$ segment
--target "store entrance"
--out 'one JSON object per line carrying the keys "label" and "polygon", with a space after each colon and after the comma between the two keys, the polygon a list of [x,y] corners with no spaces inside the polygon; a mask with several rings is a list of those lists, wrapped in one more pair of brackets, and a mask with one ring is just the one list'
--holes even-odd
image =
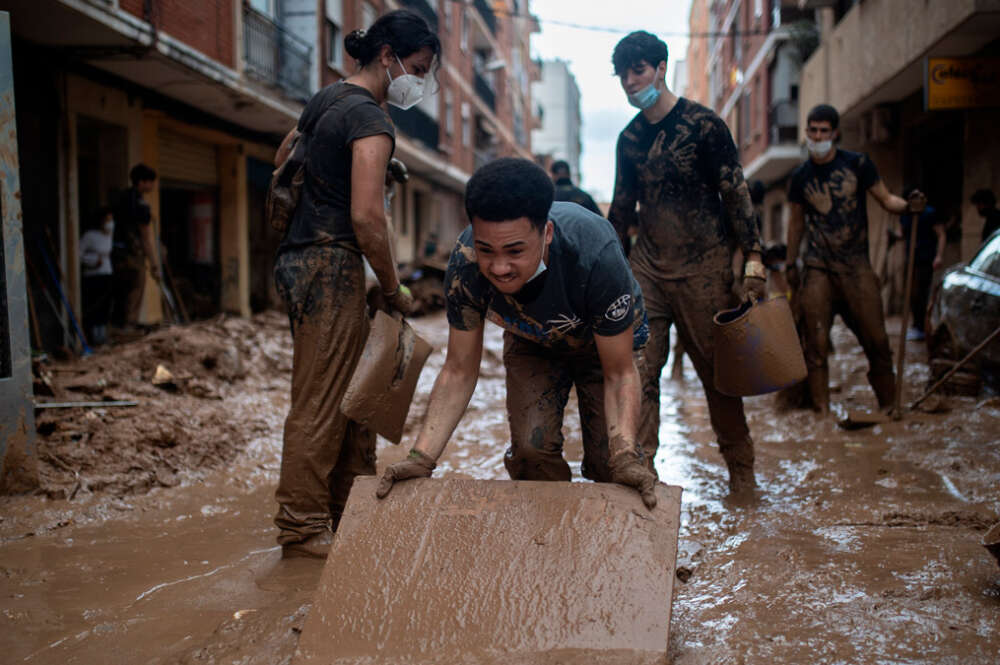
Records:
{"label": "store entrance", "polygon": [[160,186],[161,241],[165,250],[164,263],[168,285],[172,286],[191,320],[210,318],[220,312],[221,274],[219,252],[218,188],[211,186],[164,179]]}

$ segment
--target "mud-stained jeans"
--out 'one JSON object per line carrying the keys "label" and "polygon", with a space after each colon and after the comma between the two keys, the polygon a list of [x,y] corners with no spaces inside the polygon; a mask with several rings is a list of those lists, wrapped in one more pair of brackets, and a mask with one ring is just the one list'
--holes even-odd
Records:
{"label": "mud-stained jeans", "polygon": [[[582,476],[600,482],[610,482],[608,430],[604,407],[604,378],[599,356],[593,342],[580,350],[558,352],[505,331],[503,359],[506,371],[507,408],[511,434],[511,444],[506,453],[504,463],[510,477],[515,480],[537,480],[570,481],[571,471],[563,456],[563,441],[562,428],[564,412],[572,386],[576,387],[581,423],[583,450]],[[634,356],[641,373],[642,351],[635,351]]]}
{"label": "mud-stained jeans", "polygon": [[660,376],[669,354],[669,332],[671,324],[675,326],[685,352],[689,355],[702,384],[707,400],[711,424],[730,474],[730,481],[744,482],[753,477],[754,448],[747,424],[741,398],[724,395],[714,388],[714,343],[713,317],[718,311],[730,308],[736,304],[732,289],[732,269],[727,261],[713,271],[680,279],[655,279],[633,268],[635,276],[642,290],[649,322],[650,336],[646,348],[642,408],[639,431],[640,440],[648,459],[656,458],[660,422]]}
{"label": "mud-stained jeans", "polygon": [[348,419],[340,412],[340,403],[361,354],[369,329],[366,313],[363,266],[360,254],[339,247],[311,247],[283,252],[277,259],[274,274],[277,289],[287,308],[293,337],[293,362],[290,410],[285,422],[280,478],[276,496],[279,506],[275,521],[280,530],[278,541],[282,545],[302,541],[315,534],[337,526],[355,476],[375,474],[375,434]]}
{"label": "mud-stained jeans", "polygon": [[822,412],[829,409],[828,358],[831,325],[835,314],[840,314],[845,323],[858,339],[869,362],[868,380],[874,391],[880,407],[890,406],[893,400],[895,383],[890,345],[885,328],[883,308],[877,280],[870,266],[864,265],[847,272],[837,272],[808,267],[803,278],[800,301],[806,327],[804,354],[808,371],[808,382],[814,405]]}

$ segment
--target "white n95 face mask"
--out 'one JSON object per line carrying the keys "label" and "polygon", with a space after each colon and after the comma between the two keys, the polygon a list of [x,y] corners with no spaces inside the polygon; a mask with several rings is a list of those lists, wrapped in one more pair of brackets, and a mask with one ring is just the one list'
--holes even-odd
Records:
{"label": "white n95 face mask", "polygon": [[424,93],[424,79],[412,74],[407,73],[398,56],[396,58],[404,74],[393,79],[387,70],[387,75],[390,81],[387,92],[387,102],[402,110],[407,110],[421,101]]}
{"label": "white n95 face mask", "polygon": [[819,158],[828,154],[832,148],[833,144],[833,140],[815,141],[807,138],[806,143],[808,152],[813,156]]}

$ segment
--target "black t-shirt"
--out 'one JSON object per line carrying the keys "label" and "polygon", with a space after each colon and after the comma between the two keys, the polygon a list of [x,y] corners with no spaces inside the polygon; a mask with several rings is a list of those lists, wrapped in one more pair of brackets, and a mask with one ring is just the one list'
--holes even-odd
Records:
{"label": "black t-shirt", "polygon": [[591,196],[581,189],[573,185],[571,181],[567,178],[561,178],[555,182],[554,193],[554,200],[570,202],[580,205],[594,213],[603,216],[600,209]]}
{"label": "black t-shirt", "polygon": [[633,267],[654,278],[675,278],[715,271],[731,262],[732,247],[740,247],[746,252],[761,250],[760,234],[754,220],[754,211],[735,145],[726,124],[710,109],[681,97],[668,114],[653,126],[640,112],[619,135],[614,199],[608,216],[621,236],[632,225],[638,225],[638,237],[631,256]]}
{"label": "black t-shirt", "polygon": [[795,169],[790,178],[788,200],[803,206],[807,247],[803,260],[806,265],[834,271],[850,270],[869,261],[868,227],[866,192],[880,180],[876,167],[867,155],[838,149],[833,160],[823,164],[816,164],[810,159]]}
{"label": "black t-shirt", "polygon": [[528,302],[521,302],[518,297],[531,287],[531,283],[519,294],[507,295],[495,290],[476,264],[473,233],[470,225],[461,233],[450,258],[445,278],[447,315],[450,326],[463,330],[474,330],[487,318],[503,328],[528,340],[556,350],[578,349],[592,342],[594,334],[612,336],[633,328],[633,349],[643,348],[648,338],[648,325],[640,288],[632,274],[614,230],[606,220],[571,202],[554,202],[548,216],[554,226],[553,240],[550,244],[546,271],[536,279],[545,279],[540,291]]}
{"label": "black t-shirt", "polygon": [[[299,119],[299,132],[313,124],[312,132],[304,133],[302,140],[308,140],[306,155],[306,176],[299,203],[279,250],[306,246],[339,245],[358,248],[350,216],[350,204],[352,157],[351,145],[354,140],[385,133],[395,142],[394,128],[389,117],[366,89],[342,81],[322,89],[311,98]],[[352,90],[331,103],[332,98],[345,91],[344,85]]]}
{"label": "black t-shirt", "polygon": [[142,228],[151,223],[152,218],[150,206],[143,198],[139,191],[133,186],[123,192],[114,209],[114,216],[115,222],[113,238],[113,247],[118,255],[136,255],[144,252],[141,242],[141,234]]}
{"label": "black t-shirt", "polygon": [[[916,264],[932,263],[937,253],[937,235],[934,230],[935,226],[943,224],[938,217],[936,209],[928,205],[919,216],[917,226],[917,236],[914,254],[914,260]],[[912,214],[905,214],[900,216],[901,229],[908,255],[911,232]]]}

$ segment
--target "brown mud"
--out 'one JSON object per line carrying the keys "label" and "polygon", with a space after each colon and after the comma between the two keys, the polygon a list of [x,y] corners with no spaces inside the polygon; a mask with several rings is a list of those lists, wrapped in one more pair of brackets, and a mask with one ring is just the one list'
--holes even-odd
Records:
{"label": "brown mud", "polygon": [[[93,357],[51,366],[56,400],[136,399],[139,407],[39,412],[40,494],[0,498],[0,651],[10,663],[290,663],[323,569],[315,560],[281,560],[272,519],[283,423],[288,406],[291,347],[285,316],[271,312],[251,320],[223,319],[162,331]],[[848,408],[875,407],[865,375],[868,366],[853,336],[838,324],[833,331],[836,353],[830,360],[834,413],[828,420],[800,411],[776,415],[771,394],[745,400],[750,428],[755,440],[759,499],[739,506],[726,499],[726,470],[711,434],[704,394],[689,364],[680,384],[663,377],[661,447],[655,463],[662,481],[684,487],[678,566],[668,655],[672,663],[995,663],[1000,647],[1000,571],[982,542],[1000,514],[1000,402],[995,398],[948,397],[942,413],[918,413],[867,430],[845,431],[835,425]],[[435,472],[436,477],[506,479],[502,458],[508,438],[500,330],[488,325],[483,371],[470,407]],[[412,322],[416,331],[436,348],[421,377],[401,447],[379,442],[379,469],[405,456],[443,357],[447,327],[442,313]],[[929,375],[920,345],[909,346],[905,403],[919,396]],[[575,479],[580,480],[581,436],[573,399],[566,416],[567,457]],[[176,393],[149,384],[157,365],[164,364],[176,378]],[[531,663],[570,662],[546,653]]]}

